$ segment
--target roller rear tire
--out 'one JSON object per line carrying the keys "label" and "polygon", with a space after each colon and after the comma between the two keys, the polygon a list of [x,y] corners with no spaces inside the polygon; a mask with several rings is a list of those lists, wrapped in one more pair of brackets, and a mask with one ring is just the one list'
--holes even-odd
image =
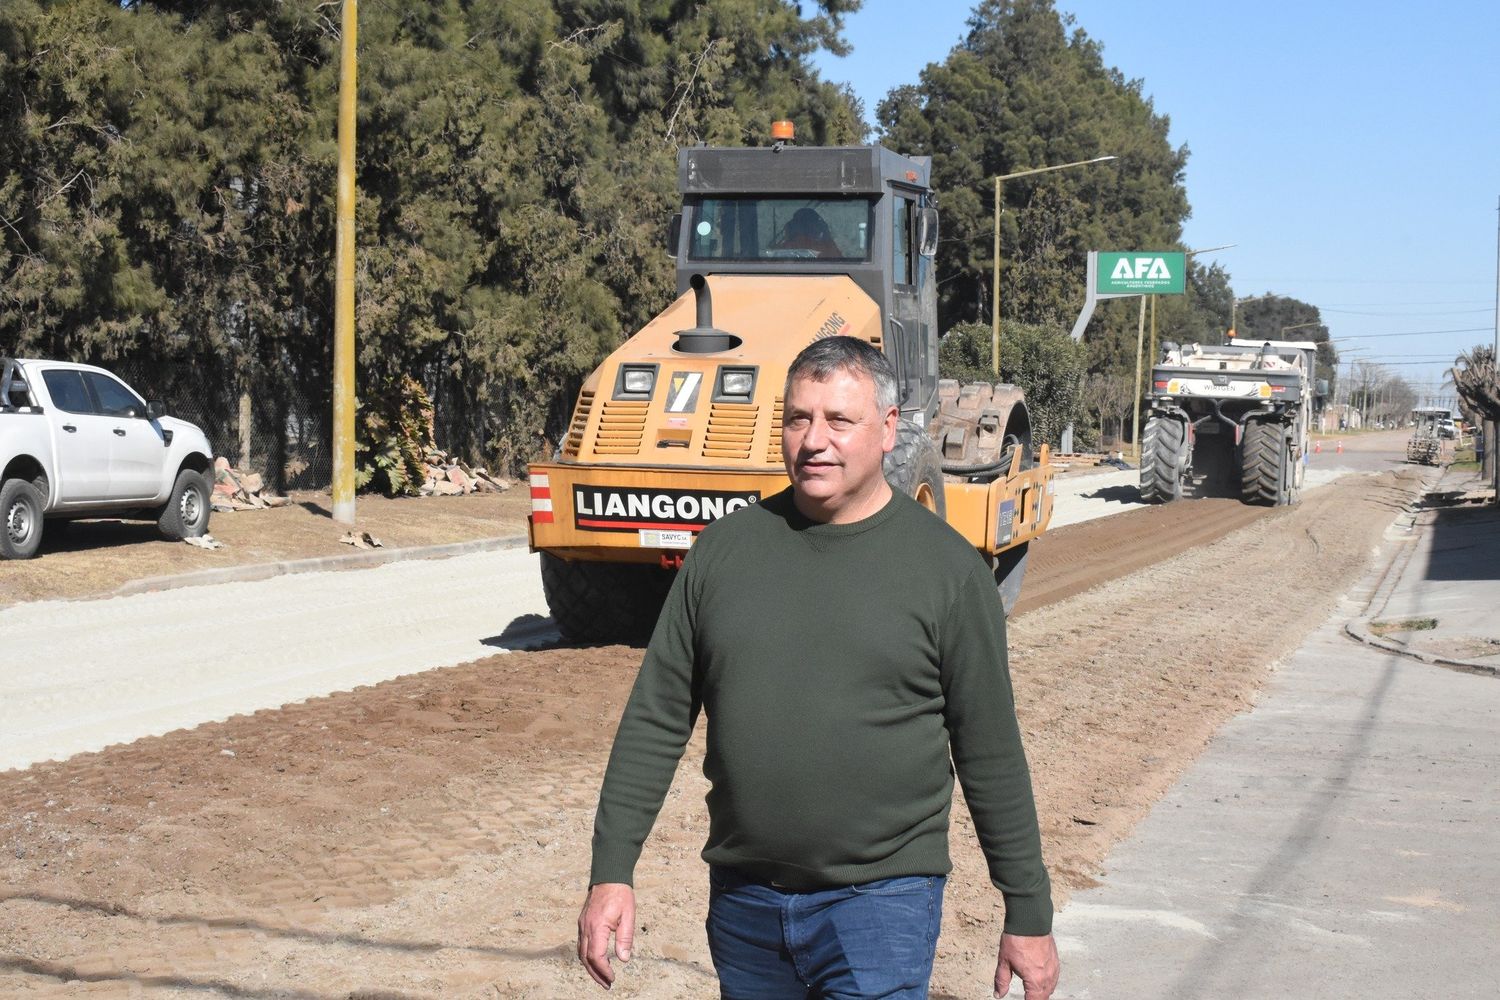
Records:
{"label": "roller rear tire", "polygon": [[544,593],[551,615],[561,634],[570,641],[585,643],[625,643],[642,644],[649,640],[676,572],[649,565],[565,560],[545,552],[541,554],[541,571]]}

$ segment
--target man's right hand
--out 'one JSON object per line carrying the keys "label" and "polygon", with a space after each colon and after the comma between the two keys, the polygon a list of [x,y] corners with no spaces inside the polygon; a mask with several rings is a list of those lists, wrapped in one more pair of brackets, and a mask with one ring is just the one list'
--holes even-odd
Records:
{"label": "man's right hand", "polygon": [[605,989],[610,989],[615,976],[608,957],[609,938],[612,933],[615,939],[615,953],[622,963],[630,961],[635,925],[635,902],[632,886],[620,883],[600,883],[591,887],[579,917],[578,955],[592,979]]}

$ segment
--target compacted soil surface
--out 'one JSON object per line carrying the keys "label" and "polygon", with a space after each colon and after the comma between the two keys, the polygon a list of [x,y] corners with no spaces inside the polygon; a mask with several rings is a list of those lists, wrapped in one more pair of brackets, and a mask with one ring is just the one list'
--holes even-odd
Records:
{"label": "compacted soil surface", "polygon": [[[613,731],[641,655],[640,649],[559,647],[505,654],[0,775],[0,997],[102,996],[296,998],[455,996],[576,999],[596,991],[573,957],[576,915],[586,886],[593,805]],[[1257,511],[1203,501],[1121,515],[1110,533],[1089,524],[1060,530],[1037,544],[1027,584],[1042,590],[1010,625],[1011,664],[1058,903],[1096,876],[1109,848],[1142,817],[1225,719],[1249,706],[1268,674],[1364,574],[1384,531],[1415,494],[1413,473],[1341,478],[1293,508]],[[637,953],[613,989],[625,997],[708,998],[718,995],[702,929],[708,884],[699,853],[706,825],[701,740],[693,740],[639,867]],[[933,988],[937,998],[987,997],[1004,908],[988,879],[960,796],[954,810],[951,878]],[[1221,517],[1231,530],[1184,538],[1188,522]],[[1093,572],[1065,542],[1070,531],[1096,552]],[[1180,522],[1153,525],[1174,507]]]}

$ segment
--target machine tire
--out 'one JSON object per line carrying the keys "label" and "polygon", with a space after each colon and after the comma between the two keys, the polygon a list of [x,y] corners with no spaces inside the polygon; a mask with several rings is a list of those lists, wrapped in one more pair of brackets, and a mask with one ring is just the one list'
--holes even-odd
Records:
{"label": "machine tire", "polygon": [[178,541],[192,537],[199,537],[207,533],[211,512],[211,489],[208,479],[202,473],[186,468],[179,472],[166,504],[158,510],[157,520],[159,529],[167,538]]}
{"label": "machine tire", "polygon": [[1142,449],[1140,463],[1140,492],[1143,500],[1149,503],[1165,503],[1182,498],[1187,440],[1185,423],[1169,416],[1154,415],[1149,418],[1142,437]]}
{"label": "machine tire", "polygon": [[1241,497],[1244,503],[1271,506],[1281,506],[1290,502],[1289,482],[1289,445],[1282,425],[1265,420],[1251,420],[1246,423],[1241,444]]}
{"label": "machine tire", "polygon": [[946,521],[944,482],[940,458],[936,447],[923,427],[903,417],[898,423],[895,448],[885,455],[883,465],[884,476],[892,489],[916,500]]}
{"label": "machine tire", "polygon": [[29,559],[36,555],[42,539],[44,502],[42,494],[33,483],[20,479],[9,479],[0,486],[0,559]]}
{"label": "machine tire", "polygon": [[673,571],[643,564],[571,561],[543,552],[541,556],[541,573],[545,598],[554,621],[563,637],[573,642],[596,643],[616,642],[643,643],[649,639],[675,576]]}

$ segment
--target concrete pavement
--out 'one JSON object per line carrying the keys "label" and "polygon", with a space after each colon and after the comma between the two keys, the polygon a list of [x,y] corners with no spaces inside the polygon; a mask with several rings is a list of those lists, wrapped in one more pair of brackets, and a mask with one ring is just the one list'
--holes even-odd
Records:
{"label": "concrete pavement", "polygon": [[1500,640],[1500,514],[1453,511],[1396,523],[1366,584],[1278,670],[1254,710],[1228,723],[1176,786],[1107,860],[1103,884],[1074,896],[1056,921],[1065,970],[1058,996],[1086,1000],[1115,998],[1368,997],[1371,993],[1453,998],[1500,996],[1495,960],[1500,957],[1500,855],[1493,843],[1500,821],[1500,678],[1443,668],[1394,651],[1354,642],[1343,627],[1350,619],[1385,621],[1396,615],[1422,615],[1457,622],[1470,639]]}
{"label": "concrete pavement", "polygon": [[[1366,611],[1348,624],[1350,634],[1372,645],[1413,655],[1424,661],[1492,674],[1500,673],[1500,523],[1500,510],[1493,506],[1459,505],[1420,510],[1407,517],[1408,529],[1398,533],[1392,571],[1387,574]],[[1483,481],[1469,473],[1454,473],[1450,469],[1435,488],[1448,494],[1466,492]]]}

